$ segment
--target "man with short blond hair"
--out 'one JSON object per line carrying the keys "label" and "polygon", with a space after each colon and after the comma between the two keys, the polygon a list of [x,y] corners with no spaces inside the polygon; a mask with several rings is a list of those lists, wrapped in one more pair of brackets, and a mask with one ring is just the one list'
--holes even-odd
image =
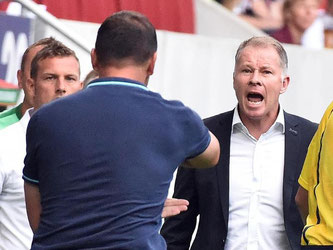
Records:
{"label": "man with short blond hair", "polygon": [[[281,44],[272,38],[268,37],[253,37],[241,43],[236,53],[233,80],[233,85],[238,102],[234,110],[216,115],[205,120],[205,124],[216,136],[221,144],[221,159],[214,169],[195,170],[183,168],[178,170],[175,186],[174,197],[189,200],[189,206],[187,211],[166,220],[162,228],[161,233],[166,240],[169,250],[177,249],[210,250],[268,249],[273,250],[300,249],[300,236],[302,228],[302,221],[297,209],[294,199],[298,187],[297,178],[299,176],[309,143],[316,129],[316,124],[297,116],[289,114],[283,110],[279,102],[279,96],[287,90],[290,80],[287,72],[288,64],[287,55]],[[198,216],[200,216],[197,233],[191,246],[191,238],[196,225]]]}

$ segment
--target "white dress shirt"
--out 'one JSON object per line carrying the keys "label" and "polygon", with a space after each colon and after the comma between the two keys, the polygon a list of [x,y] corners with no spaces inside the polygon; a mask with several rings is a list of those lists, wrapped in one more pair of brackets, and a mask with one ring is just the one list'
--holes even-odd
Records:
{"label": "white dress shirt", "polygon": [[230,154],[229,214],[228,233],[225,248],[227,250],[241,250],[245,249],[250,250],[275,250],[290,249],[289,244],[285,230],[283,211],[283,181],[284,159],[285,139],[284,135],[285,131],[283,112],[281,108],[276,121],[266,133],[262,134],[258,140],[254,138],[243,124],[239,116],[237,107],[234,113],[231,137]]}
{"label": "white dress shirt", "polygon": [[5,128],[0,131],[0,250],[17,250],[30,249],[32,240],[32,231],[29,225],[26,210],[22,174],[24,163],[23,163],[26,152],[26,130],[30,117],[30,113],[28,110],[21,119],[21,120]]}

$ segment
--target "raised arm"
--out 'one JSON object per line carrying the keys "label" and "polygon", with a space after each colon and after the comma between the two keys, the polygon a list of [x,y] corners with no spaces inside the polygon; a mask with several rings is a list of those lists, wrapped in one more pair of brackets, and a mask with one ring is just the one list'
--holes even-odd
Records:
{"label": "raised arm", "polygon": [[200,168],[206,168],[215,166],[218,162],[220,155],[220,145],[216,137],[210,132],[209,131],[211,139],[209,145],[204,152],[193,158],[187,159],[184,163],[183,165],[187,167]]}

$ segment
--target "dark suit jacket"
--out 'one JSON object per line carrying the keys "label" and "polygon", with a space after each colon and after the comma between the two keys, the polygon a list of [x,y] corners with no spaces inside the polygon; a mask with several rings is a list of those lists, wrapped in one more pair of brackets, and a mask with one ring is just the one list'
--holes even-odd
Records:
{"label": "dark suit jacket", "polygon": [[[191,238],[196,225],[196,217],[200,215],[198,230],[195,239],[191,248],[193,250],[223,250],[226,239],[228,226],[229,200],[229,167],[230,145],[231,129],[232,125],[233,111],[229,111],[209,118],[205,120],[205,124],[220,142],[221,150],[220,160],[217,166],[209,169],[192,169],[180,167],[178,171],[175,186],[174,197],[181,198],[189,200],[190,204],[187,211],[167,219],[162,227],[161,232],[167,243],[170,250],[177,249],[189,249]],[[295,203],[295,197],[298,187],[298,180],[306,154],[308,146],[317,128],[317,124],[311,122],[300,117],[284,112],[285,120],[285,162],[283,182],[283,201],[284,219],[286,231],[292,249],[300,249],[300,240],[303,224]]]}

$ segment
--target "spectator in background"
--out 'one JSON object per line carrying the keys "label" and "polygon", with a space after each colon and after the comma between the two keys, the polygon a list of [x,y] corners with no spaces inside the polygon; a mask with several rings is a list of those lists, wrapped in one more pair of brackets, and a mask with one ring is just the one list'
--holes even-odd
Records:
{"label": "spectator in background", "polygon": [[46,38],[38,41],[27,48],[22,57],[21,68],[17,71],[17,75],[18,83],[19,88],[23,89],[24,94],[24,98],[23,102],[16,107],[9,110],[4,111],[0,113],[0,130],[10,125],[19,121],[25,113],[25,111],[33,106],[32,94],[27,88],[27,81],[30,77],[30,68],[31,62],[33,58],[36,54],[39,51],[45,46],[53,42],[55,40],[52,38]]}
{"label": "spectator in background", "polygon": [[302,44],[302,39],[303,35],[308,28],[313,24],[316,19],[318,15],[318,6],[319,8],[318,0],[285,0],[283,7],[284,23],[284,27],[281,29],[272,33],[272,36],[279,41],[283,43],[297,44],[300,45]]}
{"label": "spectator in background", "polygon": [[[304,40],[305,38],[309,41],[311,41],[316,38],[321,37],[321,48],[324,47],[329,48],[333,48],[333,0],[327,0],[326,2],[325,0],[325,4],[323,7],[320,11],[319,15],[315,22],[316,25],[312,25],[305,33],[303,37]],[[309,32],[312,30],[312,26],[313,26],[317,27],[316,32],[317,30],[317,35],[312,32]],[[320,30],[317,28],[320,27]]]}
{"label": "spectator in background", "polygon": [[256,27],[268,33],[276,30],[281,28],[283,24],[282,7],[284,0],[223,0],[219,2],[224,6],[238,15],[244,20]]}
{"label": "spectator in background", "polygon": [[325,112],[317,130],[310,144],[301,174],[299,178],[300,187],[296,196],[296,201],[305,224],[301,239],[302,245],[302,249],[333,249],[333,101],[328,107]]}
{"label": "spectator in background", "polygon": [[333,0],[327,0],[327,1],[324,12],[323,13],[321,16],[322,20],[324,24],[324,28],[327,29],[333,30]]}

